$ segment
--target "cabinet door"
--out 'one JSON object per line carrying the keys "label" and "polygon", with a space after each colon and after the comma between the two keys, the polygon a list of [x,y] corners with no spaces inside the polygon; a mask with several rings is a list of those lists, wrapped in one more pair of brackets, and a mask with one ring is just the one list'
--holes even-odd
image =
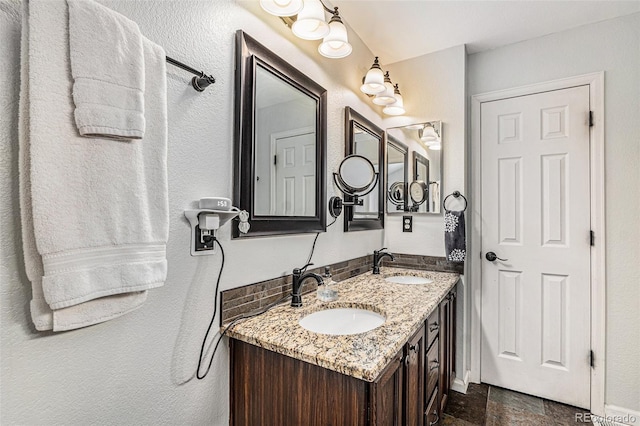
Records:
{"label": "cabinet door", "polygon": [[438,384],[440,368],[440,361],[439,363],[440,355],[439,341],[437,338],[427,352],[427,358],[425,367],[426,369],[426,374],[425,374],[427,382],[425,398],[425,404],[428,404]]}
{"label": "cabinet door", "polygon": [[449,322],[450,316],[450,304],[447,296],[440,304],[440,335],[439,339],[440,353],[440,361],[439,394],[440,412],[444,409],[447,401],[449,390],[449,384],[447,374],[449,368],[448,364],[449,340],[449,332],[450,326]]}
{"label": "cabinet door", "polygon": [[440,413],[438,409],[437,399],[438,395],[437,389],[433,394],[428,404],[424,414],[425,420],[425,426],[436,426],[440,424],[439,419],[440,421]]}
{"label": "cabinet door", "polygon": [[401,350],[371,386],[370,405],[370,424],[381,426],[398,426],[402,425],[403,406],[403,396],[404,350]]}
{"label": "cabinet door", "polygon": [[417,426],[423,424],[424,403],[424,354],[425,332],[423,325],[406,344],[405,373],[405,382],[406,386],[405,397],[405,424],[409,426]]}

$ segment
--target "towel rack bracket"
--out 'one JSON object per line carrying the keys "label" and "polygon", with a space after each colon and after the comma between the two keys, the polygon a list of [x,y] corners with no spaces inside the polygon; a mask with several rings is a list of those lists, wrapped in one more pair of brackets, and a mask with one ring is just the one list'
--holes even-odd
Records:
{"label": "towel rack bracket", "polygon": [[191,83],[193,87],[196,91],[201,92],[205,90],[208,86],[216,82],[215,78],[211,75],[206,75],[203,71],[199,71],[189,66],[166,55],[166,61],[170,64],[182,69],[195,75],[196,76],[192,78]]}

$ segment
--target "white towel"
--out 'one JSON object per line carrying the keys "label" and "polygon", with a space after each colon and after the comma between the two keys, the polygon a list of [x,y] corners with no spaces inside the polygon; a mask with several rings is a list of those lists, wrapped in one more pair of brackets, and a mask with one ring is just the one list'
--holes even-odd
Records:
{"label": "white towel", "polygon": [[32,318],[37,329],[60,331],[91,325],[117,317],[141,306],[147,296],[146,289],[163,285],[166,275],[165,245],[168,235],[168,210],[166,164],[166,91],[165,58],[163,49],[145,40],[146,79],[153,84],[145,97],[147,121],[151,123],[144,140],[129,143],[100,139],[88,145],[78,134],[73,123],[66,4],[45,0],[24,1],[20,133],[20,173],[21,211],[26,270],[33,287]]}
{"label": "white towel", "polygon": [[142,139],[145,131],[144,98],[145,84],[144,60],[142,36],[136,23],[117,13],[91,0],[68,0],[69,16],[69,36],[71,71],[74,80],[73,87],[73,98],[76,108],[74,114],[79,133],[83,136],[92,137],[107,137],[121,139]]}

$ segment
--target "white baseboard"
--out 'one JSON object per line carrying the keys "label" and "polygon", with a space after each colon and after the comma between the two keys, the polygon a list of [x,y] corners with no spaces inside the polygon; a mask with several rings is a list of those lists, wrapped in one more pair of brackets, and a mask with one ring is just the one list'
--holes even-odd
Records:
{"label": "white baseboard", "polygon": [[640,426],[640,412],[621,407],[610,405],[605,405],[605,416],[603,424],[615,424],[635,426]]}
{"label": "white baseboard", "polygon": [[468,370],[467,370],[464,375],[464,379],[458,379],[460,378],[456,377],[451,385],[451,389],[457,392],[462,393],[466,395],[469,382],[470,371]]}

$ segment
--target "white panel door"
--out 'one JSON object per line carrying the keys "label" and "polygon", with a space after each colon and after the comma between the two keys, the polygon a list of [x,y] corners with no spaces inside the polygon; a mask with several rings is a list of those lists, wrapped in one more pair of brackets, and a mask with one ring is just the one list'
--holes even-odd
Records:
{"label": "white panel door", "polygon": [[[483,103],[481,108],[482,226],[482,322],[481,381],[499,386],[588,409],[590,405],[590,256],[589,87],[581,86],[572,88]],[[486,258],[488,252],[494,252],[500,259],[491,261]]]}
{"label": "white panel door", "polygon": [[316,163],[315,159],[316,143],[315,133],[313,131],[275,139],[275,152],[274,167],[275,185],[276,191],[272,192],[271,214],[279,216],[315,216],[315,183]]}

